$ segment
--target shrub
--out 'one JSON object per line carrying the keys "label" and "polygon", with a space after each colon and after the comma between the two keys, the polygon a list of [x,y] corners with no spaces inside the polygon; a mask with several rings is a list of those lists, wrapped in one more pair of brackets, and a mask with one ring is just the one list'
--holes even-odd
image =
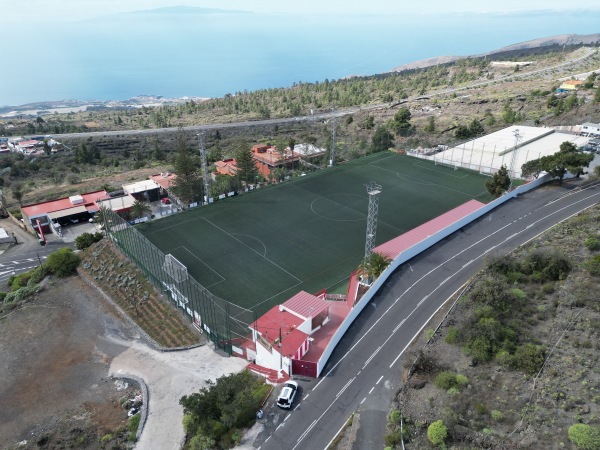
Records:
{"label": "shrub", "polygon": [[496,421],[499,421],[503,419],[504,417],[503,413],[497,410],[492,410],[491,415],[492,419]]}
{"label": "shrub", "polygon": [[75,239],[75,245],[77,249],[82,250],[101,240],[103,237],[103,233],[83,233]]}
{"label": "shrub", "polygon": [[600,242],[594,237],[591,236],[586,239],[585,244],[585,245],[590,251],[594,251],[600,249]]}
{"label": "shrub", "polygon": [[445,340],[446,343],[451,344],[455,344],[459,342],[459,338],[460,336],[459,331],[457,327],[452,326],[448,328],[447,334]]}
{"label": "shrub", "polygon": [[394,432],[392,432],[385,435],[384,438],[384,444],[389,447],[394,447],[401,443],[401,433],[398,431]]}
{"label": "shrub", "polygon": [[518,347],[515,352],[512,359],[512,364],[515,369],[520,370],[529,375],[533,375],[539,371],[545,359],[545,348],[541,346],[537,346],[528,342]]}
{"label": "shrub", "polygon": [[579,449],[586,450],[592,450],[600,448],[600,429],[584,424],[573,424],[568,430],[568,434],[569,440],[575,444]]}
{"label": "shrub", "polygon": [[427,432],[427,436],[430,442],[435,445],[443,445],[448,435],[448,431],[442,420],[438,420],[429,425]]}
{"label": "shrub", "polygon": [[130,418],[128,424],[128,431],[135,433],[137,433],[141,417],[141,414],[137,413]]}
{"label": "shrub", "polygon": [[395,409],[391,411],[390,412],[388,416],[388,423],[393,424],[399,424],[401,420],[401,413],[399,410]]}
{"label": "shrub", "polygon": [[468,383],[468,379],[465,375],[459,374],[457,374],[455,378],[456,379],[456,383],[461,386],[466,386]]}
{"label": "shrub", "polygon": [[435,379],[435,384],[439,389],[447,390],[456,385],[456,376],[454,373],[443,371],[438,374]]}
{"label": "shrub", "polygon": [[600,255],[597,255],[592,258],[586,261],[583,265],[592,275],[600,275]]}
{"label": "shrub", "polygon": [[80,262],[80,257],[73,252],[70,248],[63,248],[49,255],[46,264],[48,269],[58,277],[64,277],[74,273]]}

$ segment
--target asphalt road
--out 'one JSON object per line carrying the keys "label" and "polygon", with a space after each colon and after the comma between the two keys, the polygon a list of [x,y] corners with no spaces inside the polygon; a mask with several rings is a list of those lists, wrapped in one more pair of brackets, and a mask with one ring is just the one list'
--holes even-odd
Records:
{"label": "asphalt road", "polygon": [[291,412],[266,411],[267,417],[272,417],[255,443],[262,449],[324,449],[355,410],[361,412],[361,425],[357,438],[357,448],[383,448],[385,418],[393,395],[400,383],[402,368],[399,361],[406,348],[447,300],[481,269],[487,255],[510,251],[532,239],[561,221],[597,203],[600,199],[600,186],[580,190],[572,185],[563,187],[543,187],[514,199],[456,233],[412,260],[397,271],[359,317],[338,346],[319,380],[301,382],[302,394]]}

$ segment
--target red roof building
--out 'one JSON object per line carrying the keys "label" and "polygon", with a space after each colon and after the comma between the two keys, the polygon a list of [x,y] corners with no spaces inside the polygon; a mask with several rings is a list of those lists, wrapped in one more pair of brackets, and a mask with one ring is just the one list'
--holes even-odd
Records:
{"label": "red roof building", "polygon": [[224,175],[233,176],[237,173],[237,164],[235,158],[231,158],[215,162],[216,169],[216,173]]}

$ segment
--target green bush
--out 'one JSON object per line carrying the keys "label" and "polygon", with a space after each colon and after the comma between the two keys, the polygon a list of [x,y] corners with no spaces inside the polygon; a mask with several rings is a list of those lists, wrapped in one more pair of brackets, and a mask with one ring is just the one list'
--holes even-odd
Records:
{"label": "green bush", "polygon": [[600,275],[600,255],[597,255],[583,263],[583,266],[593,275]]}
{"label": "green bush", "polygon": [[444,371],[439,373],[436,377],[435,382],[436,386],[444,390],[449,391],[454,389],[458,392],[461,388],[468,384],[468,379],[465,375],[457,374],[450,372]]}
{"label": "green bush", "polygon": [[101,233],[97,232],[98,233],[84,233],[79,236],[75,239],[75,245],[77,249],[82,250],[101,240],[105,236]]}
{"label": "green bush", "polygon": [[393,424],[399,424],[401,420],[401,413],[398,409],[394,409],[389,413],[388,418],[388,423]]}
{"label": "green bush", "polygon": [[512,364],[515,369],[520,370],[529,375],[533,375],[539,371],[545,359],[545,348],[541,346],[537,346],[529,342],[518,347],[515,352],[512,359]]}
{"label": "green bush", "polygon": [[600,249],[600,243],[597,238],[591,236],[587,238],[585,242],[585,246],[591,251],[595,251],[599,249]]}
{"label": "green bush", "polygon": [[74,273],[80,262],[80,257],[73,252],[70,248],[63,248],[49,255],[46,264],[48,269],[58,277],[64,277]]}
{"label": "green bush", "polygon": [[448,435],[448,431],[442,420],[438,420],[429,425],[427,432],[427,436],[430,442],[435,445],[443,445]]}
{"label": "green bush", "polygon": [[141,413],[137,413],[130,418],[128,424],[128,431],[135,433],[137,433],[141,417]]}
{"label": "green bush", "polygon": [[600,448],[600,429],[586,424],[573,424],[568,430],[568,434],[569,440],[575,444],[580,450],[596,450]]}
{"label": "green bush", "polygon": [[445,340],[446,343],[451,344],[456,344],[459,342],[460,338],[460,334],[458,328],[452,326],[448,328],[447,334]]}
{"label": "green bush", "polygon": [[394,447],[401,443],[401,435],[400,431],[397,431],[386,434],[384,437],[384,444],[388,447]]}
{"label": "green bush", "polygon": [[504,417],[503,413],[497,410],[492,410],[491,415],[492,419],[497,422],[502,420]]}

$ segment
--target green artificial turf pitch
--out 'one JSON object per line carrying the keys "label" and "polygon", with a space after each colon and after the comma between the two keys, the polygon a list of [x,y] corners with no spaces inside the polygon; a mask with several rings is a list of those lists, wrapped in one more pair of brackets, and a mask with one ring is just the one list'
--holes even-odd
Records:
{"label": "green artificial turf pitch", "polygon": [[137,226],[138,230],[165,253],[170,253],[187,266],[189,274],[215,295],[261,314],[274,305],[282,303],[301,290],[313,293],[325,288],[339,286],[359,264],[364,254],[368,197],[365,185],[373,180],[383,187],[380,195],[376,245],[383,243],[474,198],[485,202],[490,200],[484,186],[486,177],[472,172],[435,165],[428,161],[387,152],[373,155],[268,188],[220,201],[215,204]]}

